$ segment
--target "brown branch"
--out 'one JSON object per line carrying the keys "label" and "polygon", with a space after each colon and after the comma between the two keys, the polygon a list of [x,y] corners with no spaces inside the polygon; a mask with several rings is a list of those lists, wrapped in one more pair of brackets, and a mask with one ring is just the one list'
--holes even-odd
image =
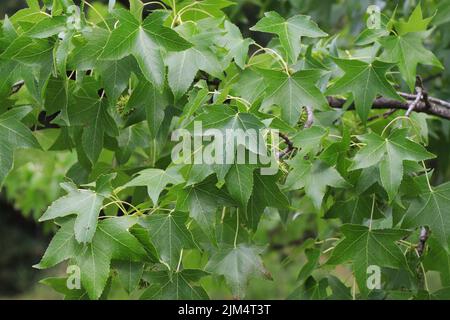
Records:
{"label": "brown branch", "polygon": [[24,85],[24,81],[20,81],[16,83],[12,86],[11,95],[17,93],[23,86]]}
{"label": "brown branch", "polygon": [[421,87],[416,87],[416,98],[410,103],[408,108],[405,114],[405,116],[409,117],[411,113],[415,108],[417,105],[421,100],[423,95],[422,92],[423,91]]}
{"label": "brown branch", "polygon": [[[429,97],[430,107],[423,101],[421,101],[415,106],[414,111],[428,114],[436,116],[445,119],[450,120],[450,103],[440,100],[435,98]],[[408,110],[411,102],[405,101],[401,101],[393,99],[381,97],[376,99],[372,104],[372,109],[399,109]],[[329,105],[333,108],[343,108],[347,100],[345,99],[328,96],[327,99]],[[354,103],[347,108],[350,110],[354,110]],[[409,95],[415,99],[417,95]],[[405,97],[408,94],[404,94]],[[439,100],[439,103],[435,102]]]}
{"label": "brown branch", "polygon": [[417,251],[419,256],[422,256],[425,249],[426,242],[429,236],[429,233],[427,228],[425,227],[421,227],[420,231],[419,242],[417,246]]}
{"label": "brown branch", "polygon": [[307,119],[304,125],[304,129],[309,128],[313,125],[314,121],[314,116],[313,109],[311,107],[307,106],[306,105]]}
{"label": "brown branch", "polygon": [[382,118],[386,119],[397,111],[397,109],[389,109],[389,110],[385,112],[382,114],[375,115],[367,119],[368,122],[373,121],[377,119]]}
{"label": "brown branch", "polygon": [[278,158],[281,159],[292,152],[295,148],[292,141],[289,138],[286,134],[279,132],[279,136],[284,140],[287,146],[287,148],[278,154]]}
{"label": "brown branch", "polygon": [[[427,93],[426,95],[426,100],[431,104],[429,105],[435,104],[435,105],[443,107],[448,108],[450,109],[450,102],[445,101],[434,97],[429,97]],[[415,99],[416,95],[412,94],[405,93],[401,92],[397,92],[400,96],[409,100],[411,100]]]}

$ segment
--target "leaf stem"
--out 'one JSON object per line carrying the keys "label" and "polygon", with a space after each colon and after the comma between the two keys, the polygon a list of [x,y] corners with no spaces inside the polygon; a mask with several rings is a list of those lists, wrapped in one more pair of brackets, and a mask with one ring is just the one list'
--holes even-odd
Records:
{"label": "leaf stem", "polygon": [[83,0],[83,3],[90,7],[100,18],[103,22],[108,30],[109,31],[111,32],[111,30],[107,23],[105,19],[95,7],[91,4],[85,0]]}
{"label": "leaf stem", "polygon": [[236,211],[236,228],[234,240],[234,248],[238,247],[237,246],[237,241],[239,230],[239,208],[237,208]]}
{"label": "leaf stem", "polygon": [[433,191],[428,175],[428,170],[426,166],[424,161],[422,159],[421,163],[422,161],[422,166],[423,166],[427,182],[428,187],[430,191],[430,192],[434,192]]}
{"label": "leaf stem", "polygon": [[183,253],[183,250],[184,252],[183,247],[180,252],[180,256],[176,270],[177,274],[180,270],[181,265],[182,261]]}
{"label": "leaf stem", "polygon": [[144,7],[148,5],[156,4],[161,6],[162,7],[166,10],[168,10],[167,6],[163,3],[158,1],[151,1],[149,2],[143,3],[143,5]]}
{"label": "leaf stem", "polygon": [[375,194],[373,194],[372,197],[372,202],[371,213],[369,225],[369,231],[373,230],[372,229],[372,226],[373,216],[375,205]]}
{"label": "leaf stem", "polygon": [[277,60],[281,65],[286,73],[286,74],[290,76],[290,73],[288,65],[281,55],[274,50],[270,48],[262,47],[262,46],[255,42],[253,44],[258,47],[260,48],[257,50],[250,56],[249,61],[256,55],[260,52],[264,51],[265,52],[273,54],[277,59]]}

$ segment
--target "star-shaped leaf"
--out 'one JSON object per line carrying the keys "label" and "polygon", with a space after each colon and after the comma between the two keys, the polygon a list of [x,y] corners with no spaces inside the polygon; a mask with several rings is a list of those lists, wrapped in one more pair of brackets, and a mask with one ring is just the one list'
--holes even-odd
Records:
{"label": "star-shaped leaf", "polygon": [[98,299],[102,293],[109,277],[111,260],[134,261],[142,261],[147,259],[147,254],[141,243],[128,231],[138,220],[134,217],[127,216],[103,220],[98,223],[97,230],[92,240],[92,242],[84,246],[80,244],[75,240],[74,225],[76,221],[74,218],[61,223],[61,227],[53,238],[41,261],[34,267],[41,268],[49,268],[67,259],[74,258],[81,272],[81,283],[91,299]]}
{"label": "star-shaped leaf", "polygon": [[411,14],[407,22],[403,20],[399,21],[394,24],[397,33],[401,36],[407,33],[413,32],[417,32],[426,31],[429,24],[434,17],[434,16],[429,17],[424,19],[422,13],[421,4],[419,3]]}
{"label": "star-shaped leaf", "polygon": [[259,72],[263,75],[267,85],[266,92],[267,95],[264,100],[262,106],[262,108],[273,105],[278,105],[281,109],[281,119],[292,125],[296,124],[301,113],[301,108],[305,106],[312,107],[319,110],[325,110],[327,105],[326,99],[320,91],[315,85],[322,73],[320,70],[305,70],[297,72],[291,76],[283,72],[268,70],[260,70]]}
{"label": "star-shaped leaf", "polygon": [[252,193],[253,185],[253,170],[255,169],[255,165],[239,164],[234,163],[231,167],[225,179],[227,188],[231,196],[244,208],[246,207],[249,199]]}
{"label": "star-shaped leaf", "polygon": [[242,69],[246,68],[245,67],[246,59],[248,52],[249,47],[253,40],[243,38],[241,32],[237,26],[227,20],[224,22],[224,26],[227,33],[221,38],[221,43],[228,51],[226,58],[228,60],[234,59],[235,63]]}
{"label": "star-shaped leaf", "polygon": [[215,242],[215,233],[214,229],[215,223],[215,217],[219,206],[221,207],[225,205],[234,205],[228,194],[215,186],[216,182],[215,178],[208,178],[202,182],[188,186],[183,189],[175,190],[177,197],[176,209],[182,211],[189,212],[190,217],[195,220],[200,227],[211,240]]}
{"label": "star-shaped leaf", "polygon": [[[211,48],[211,44],[209,40],[205,42],[204,37],[208,37],[210,30],[197,25],[187,24],[182,24],[176,29],[182,36],[193,44],[192,48],[179,52],[172,52],[167,55],[166,62],[168,66],[168,82],[176,100],[182,97],[191,85],[196,75],[199,70],[203,71],[217,78],[222,78],[223,71],[225,67]],[[212,19],[212,25],[218,28],[216,21]]]}
{"label": "star-shaped leaf", "polygon": [[387,193],[391,201],[394,199],[403,178],[403,161],[407,160],[412,161],[420,161],[432,158],[435,156],[428,152],[425,148],[418,144],[407,138],[407,129],[394,130],[386,139],[374,133],[369,133],[358,137],[362,142],[366,144],[356,155],[350,168],[352,170],[367,168],[375,165],[379,166],[381,182]]}
{"label": "star-shaped leaf", "polygon": [[17,148],[35,148],[39,149],[41,148],[38,142],[31,132],[20,120],[24,117],[31,111],[31,107],[17,107],[6,112],[0,115],[0,186],[3,184],[4,180],[13,167],[13,161],[14,153]]}
{"label": "star-shaped leaf", "polygon": [[353,96],[356,110],[362,121],[365,122],[370,111],[373,102],[378,95],[402,101],[403,99],[398,95],[396,91],[387,80],[385,74],[395,65],[376,60],[370,63],[365,62],[358,60],[351,60],[332,58],[335,62],[345,73],[342,77],[337,80],[330,88],[328,88],[325,94],[330,95],[343,94],[351,92]]}
{"label": "star-shaped leaf", "polygon": [[39,220],[40,221],[46,221],[60,217],[64,217],[73,214],[77,215],[74,225],[75,235],[76,240],[81,243],[86,243],[91,242],[97,227],[97,219],[103,203],[104,197],[91,190],[77,189],[76,186],[70,183],[64,183],[60,185],[68,194],[58,199],[51,204]]}
{"label": "star-shaped leaf", "polygon": [[[230,156],[230,153],[234,153],[237,146],[241,145],[255,154],[267,155],[266,148],[263,148],[259,142],[261,135],[261,130],[265,128],[265,125],[256,117],[253,114],[245,112],[237,112],[227,105],[214,105],[204,109],[207,111],[196,117],[193,122],[188,125],[187,129],[195,134],[194,127],[194,123],[201,123],[204,132],[209,129],[219,129],[222,133],[223,145],[225,146],[224,155]],[[248,136],[244,139],[244,135]]]}
{"label": "star-shaped leaf", "polygon": [[168,14],[162,11],[156,11],[151,14],[141,23],[128,11],[123,9],[119,9],[114,12],[120,23],[116,29],[112,31],[100,57],[101,59],[112,60],[118,60],[132,54],[136,59],[144,76],[158,88],[162,89],[164,83],[165,75],[163,58],[161,48],[171,51],[181,51],[189,48],[192,45],[186,41],[173,30],[162,25]]}
{"label": "star-shaped leaf", "polygon": [[405,215],[402,225],[405,228],[409,228],[423,226],[429,226],[432,234],[448,252],[450,241],[450,183],[445,183],[431,189],[424,189],[419,196],[413,199]]}
{"label": "star-shaped leaf", "polygon": [[230,286],[235,297],[243,298],[245,295],[245,290],[250,279],[256,277],[268,277],[268,273],[263,266],[260,256],[263,250],[257,247],[244,244],[240,244],[236,247],[224,247],[215,252],[206,265],[205,270],[211,273],[224,276],[228,285]]}
{"label": "star-shaped leaf", "polygon": [[374,265],[379,267],[400,268],[410,270],[402,250],[394,243],[409,234],[407,231],[398,229],[389,229],[371,230],[370,228],[360,225],[347,224],[340,227],[345,238],[338,243],[332,253],[327,263],[333,265],[341,264],[352,261],[354,275],[360,291],[365,297],[369,291],[366,284],[368,267]]}
{"label": "star-shaped leaf", "polygon": [[151,274],[147,274],[146,278],[150,282],[150,286],[145,290],[139,299],[150,300],[205,300],[209,299],[208,295],[204,289],[196,283],[202,278],[209,274],[201,270],[190,269],[186,269],[179,272],[172,273],[163,271],[155,272]]}
{"label": "star-shaped leaf", "polygon": [[73,257],[80,253],[82,249],[82,245],[77,242],[75,238],[74,227],[75,219],[70,219],[62,223],[60,228],[55,234],[46,250],[44,255],[39,263],[33,266],[34,267],[40,269],[44,269],[52,267],[60,263],[61,262]]}
{"label": "star-shaped leaf", "polygon": [[263,213],[266,208],[269,207],[280,209],[287,209],[289,206],[289,201],[287,197],[280,189],[277,183],[277,176],[271,175],[262,175],[257,170],[254,171],[253,184],[253,192],[248,202],[247,209],[245,212],[245,223],[253,230],[257,230],[258,224]]}
{"label": "star-shaped leaf", "polygon": [[300,38],[303,37],[318,38],[327,36],[327,33],[323,32],[311,18],[311,17],[303,15],[296,15],[286,20],[276,12],[272,11],[265,13],[265,17],[263,18],[253,27],[249,30],[271,33],[277,34],[284,49],[291,62],[296,62],[301,49]]}
{"label": "star-shaped leaf", "polygon": [[351,196],[344,200],[340,200],[335,203],[326,214],[324,218],[338,218],[345,223],[362,224],[366,218],[368,220],[372,215],[372,219],[383,218],[383,215],[377,204],[375,204],[373,213],[371,213],[373,203],[372,198],[368,195],[356,195]]}
{"label": "star-shaped leaf", "polygon": [[84,247],[83,252],[75,257],[81,272],[81,282],[91,299],[98,299],[101,295],[104,289],[110,274],[110,269],[111,259],[129,261],[138,261],[146,259],[146,252],[139,241],[128,231],[138,220],[134,217],[126,217],[113,218],[101,221],[98,225],[98,229],[91,243]]}
{"label": "star-shaped leaf", "polygon": [[434,54],[423,46],[423,36],[417,33],[409,33],[402,36],[392,36],[381,38],[379,41],[385,50],[381,56],[381,59],[398,65],[400,72],[408,85],[411,91],[413,91],[416,79],[417,64],[420,64],[434,66],[442,69],[443,67],[441,63]]}
{"label": "star-shaped leaf", "polygon": [[141,219],[140,224],[149,231],[150,237],[152,242],[158,251],[161,262],[167,265],[171,270],[175,270],[177,267],[182,249],[195,247],[190,231],[186,227],[185,223],[188,216],[180,212],[171,212],[169,213],[154,213]]}
{"label": "star-shaped leaf", "polygon": [[177,167],[171,167],[166,170],[156,169],[152,168],[143,170],[138,172],[138,176],[133,179],[120,188],[123,188],[141,186],[146,186],[147,188],[148,194],[152,201],[155,206],[158,202],[159,196],[166,186],[170,184],[176,185],[184,182],[183,178],[179,172]]}
{"label": "star-shaped leaf", "polygon": [[117,126],[108,109],[109,105],[108,100],[103,95],[99,96],[97,91],[99,84],[94,78],[86,78],[83,82],[80,87],[76,88],[70,97],[67,110],[68,120],[71,125],[75,125],[84,126],[81,141],[83,149],[91,163],[95,164],[103,148],[105,134],[112,136],[118,136],[118,130]]}
{"label": "star-shaped leaf", "polygon": [[350,184],[344,180],[335,168],[329,166],[320,160],[311,161],[309,160],[305,160],[300,154],[293,159],[289,161],[289,163],[293,169],[289,174],[286,180],[285,186],[290,190],[292,190],[304,188],[307,196],[313,201],[314,206],[318,209],[321,207],[323,198],[326,192],[328,186],[336,188],[345,188],[350,186]]}

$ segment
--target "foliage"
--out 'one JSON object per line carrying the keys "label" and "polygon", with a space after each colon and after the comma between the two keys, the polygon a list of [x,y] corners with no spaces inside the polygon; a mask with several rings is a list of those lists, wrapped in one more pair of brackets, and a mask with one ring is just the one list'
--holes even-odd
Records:
{"label": "foliage", "polygon": [[[56,232],[37,268],[46,269],[62,263],[79,267],[82,287],[71,291],[65,286],[66,278],[49,278],[42,281],[70,299],[96,299],[115,298],[114,289],[120,287],[126,297],[146,299],[204,299],[222,297],[245,298],[249,284],[277,281],[284,276],[284,262],[267,263],[276,245],[266,232],[278,228],[285,239],[299,248],[288,252],[290,260],[301,255],[303,266],[294,264],[298,277],[283,298],[302,299],[398,299],[449,298],[450,272],[450,209],[446,167],[439,168],[449,151],[434,141],[449,141],[450,104],[431,95],[446,99],[448,79],[448,29],[450,9],[449,1],[424,1],[424,5],[402,8],[411,14],[400,18],[399,8],[383,7],[379,28],[338,29],[326,19],[322,1],[301,1],[311,13],[300,11],[297,1],[271,2],[260,7],[260,19],[248,27],[240,15],[246,1],[210,0],[169,0],[144,5],[140,0],[130,0],[129,10],[111,0],[108,7],[83,1],[77,6],[70,0],[28,0],[28,7],[3,20],[0,32],[0,182],[9,198],[47,188],[43,204],[22,198],[17,205],[39,213],[41,207],[51,202],[39,220],[54,224]],[[178,128],[194,134],[197,121],[205,128],[224,133],[228,130],[265,130],[264,142],[277,151],[270,156],[278,164],[275,174],[263,174],[266,163],[182,163],[176,162],[172,152],[177,146],[171,137]],[[236,154],[259,155],[257,140],[223,140],[219,147]],[[368,271],[373,265],[381,269],[381,287],[367,287]],[[437,284],[428,282],[429,271],[439,271]],[[22,184],[30,176],[37,184]],[[275,297],[265,289],[264,298]],[[65,192],[55,187],[57,180]]]}

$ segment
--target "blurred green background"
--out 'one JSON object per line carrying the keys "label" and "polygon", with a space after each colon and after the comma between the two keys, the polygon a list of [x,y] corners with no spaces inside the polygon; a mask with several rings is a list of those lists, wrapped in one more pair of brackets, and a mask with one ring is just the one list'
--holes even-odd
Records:
{"label": "blurred green background", "polygon": [[[59,295],[50,289],[37,283],[48,274],[54,276],[65,272],[64,265],[47,273],[31,268],[40,259],[52,235],[52,226],[35,222],[49,204],[61,194],[59,184],[63,179],[65,172],[76,162],[76,155],[69,153],[56,153],[29,150],[15,154],[15,171],[9,175],[0,193],[0,299],[59,299]],[[227,14],[233,22],[239,25],[244,36],[251,37],[264,46],[270,41],[270,35],[250,32],[249,27],[253,26],[262,16],[264,12],[274,10],[287,17],[299,13],[311,15],[321,28],[331,34],[339,33],[338,46],[344,49],[352,47],[352,42],[365,25],[365,11],[370,4],[378,4],[389,16],[397,6],[397,15],[407,16],[419,1],[413,0],[400,1],[360,0],[236,0],[236,5],[227,9]],[[246,298],[261,299],[269,297],[285,298],[293,289],[298,272],[305,259],[301,252],[302,245],[309,238],[314,237],[314,224],[324,224],[320,217],[302,214],[285,228],[279,221],[265,220],[258,233],[258,240],[263,243],[271,243],[263,261],[277,280],[272,282],[261,280],[252,281]],[[439,30],[450,30],[450,17],[444,15],[439,12],[439,1],[424,0],[425,15],[430,16],[436,12],[437,32],[427,44],[447,67],[443,74],[427,74],[427,70],[418,70],[425,78],[427,87],[432,95],[450,100],[450,32],[439,32]],[[432,162],[435,170],[434,182],[438,183],[450,179],[448,146],[450,142],[450,121],[432,120],[430,128],[430,151],[440,155]],[[10,15],[26,6],[26,0],[0,0],[0,16]],[[227,296],[227,292],[218,291],[211,294],[211,298]],[[125,6],[129,4],[127,0],[116,1]],[[109,1],[89,1],[100,5]],[[211,288],[218,288],[212,281],[207,286]],[[341,275],[349,271],[341,269]],[[119,290],[116,298],[121,298]]]}

